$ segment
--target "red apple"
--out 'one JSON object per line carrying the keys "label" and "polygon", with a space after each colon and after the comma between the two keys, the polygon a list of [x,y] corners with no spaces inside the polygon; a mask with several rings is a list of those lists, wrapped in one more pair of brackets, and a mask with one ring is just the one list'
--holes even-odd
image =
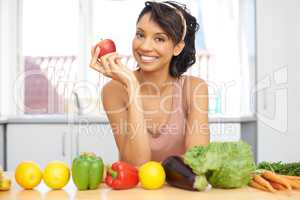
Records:
{"label": "red apple", "polygon": [[98,57],[100,58],[101,57],[106,54],[114,52],[116,52],[116,47],[114,42],[110,39],[104,39],[97,43],[96,47],[99,47],[100,49],[100,53]]}

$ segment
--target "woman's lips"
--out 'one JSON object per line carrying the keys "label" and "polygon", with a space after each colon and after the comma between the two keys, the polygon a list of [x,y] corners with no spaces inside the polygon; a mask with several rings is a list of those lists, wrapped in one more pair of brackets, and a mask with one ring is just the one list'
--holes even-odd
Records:
{"label": "woman's lips", "polygon": [[151,63],[156,61],[157,59],[158,61],[158,57],[157,56],[153,56],[139,55],[141,61],[145,63]]}

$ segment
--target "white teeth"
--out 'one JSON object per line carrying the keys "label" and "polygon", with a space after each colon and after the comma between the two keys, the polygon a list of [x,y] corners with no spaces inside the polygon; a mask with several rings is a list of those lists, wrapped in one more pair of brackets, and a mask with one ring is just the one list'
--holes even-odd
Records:
{"label": "white teeth", "polygon": [[141,56],[141,59],[146,62],[152,62],[156,60],[157,58],[158,57],[146,56]]}

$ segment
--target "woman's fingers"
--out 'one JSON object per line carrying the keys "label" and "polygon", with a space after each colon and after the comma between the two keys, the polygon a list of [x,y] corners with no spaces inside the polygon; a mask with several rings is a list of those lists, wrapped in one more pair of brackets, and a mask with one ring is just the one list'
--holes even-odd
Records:
{"label": "woman's fingers", "polygon": [[91,51],[91,55],[93,58],[94,55],[96,46],[92,46]]}
{"label": "woman's fingers", "polygon": [[[98,47],[95,49],[95,47],[93,47],[91,51],[92,53],[92,58],[90,63],[90,67],[101,73],[105,75],[105,71],[101,62],[99,62],[98,57],[98,56],[100,52],[100,48]],[[95,50],[94,52],[94,48]]]}
{"label": "woman's fingers", "polygon": [[123,65],[121,61],[122,57],[120,56],[121,57],[117,57],[115,60],[115,62],[119,65]]}
{"label": "woman's fingers", "polygon": [[111,54],[108,58],[107,56],[107,60],[110,66],[111,66],[111,70],[117,70],[116,72],[120,71],[120,69],[118,69],[122,66],[121,59],[122,57],[118,54],[116,53]]}
{"label": "woman's fingers", "polygon": [[101,49],[98,47],[96,47],[96,48],[93,55],[92,56],[92,63],[97,63],[99,54],[100,54]]}
{"label": "woman's fingers", "polygon": [[93,55],[91,60],[90,67],[94,69],[111,78],[118,79],[124,79],[124,80],[129,78],[129,76],[121,61],[123,57],[115,52],[114,53],[110,53],[103,56],[99,59],[98,56],[100,52],[100,48],[98,47],[93,47],[91,51],[92,55]]}
{"label": "woman's fingers", "polygon": [[116,53],[115,54],[111,54],[108,58],[108,60],[110,67],[112,71],[112,76],[117,77],[122,83],[127,84],[134,80],[134,73],[124,65],[121,61],[121,59],[124,57]]}
{"label": "woman's fingers", "polygon": [[110,54],[107,54],[105,55],[100,58],[101,62],[103,65],[104,70],[108,73],[111,73],[111,69],[109,61],[108,62]]}
{"label": "woman's fingers", "polygon": [[111,70],[113,75],[117,76],[122,79],[125,80],[126,78],[126,80],[130,78],[129,72],[127,67],[123,65],[123,63],[121,61],[122,56],[118,55],[120,54],[114,53],[116,54],[111,54],[107,59]]}

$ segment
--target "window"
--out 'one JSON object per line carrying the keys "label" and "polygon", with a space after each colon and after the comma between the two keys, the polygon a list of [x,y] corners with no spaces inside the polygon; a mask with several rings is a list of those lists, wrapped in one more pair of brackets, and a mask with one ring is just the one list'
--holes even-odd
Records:
{"label": "window", "polygon": [[255,1],[251,0],[234,0],[230,1],[208,0],[198,1],[201,15],[199,18],[203,29],[205,46],[209,57],[207,64],[207,76],[210,88],[210,104],[211,114],[230,116],[250,115],[254,112],[251,108],[250,97],[250,87],[254,85],[254,81],[255,51],[254,53],[255,45],[255,21]]}
{"label": "window", "polygon": [[[118,45],[118,52],[128,56],[128,67],[135,67],[135,62],[131,55],[131,43],[135,30],[135,25],[138,14],[144,5],[144,1],[122,0],[45,0],[41,1],[29,0],[4,0],[4,2],[10,2],[12,11],[9,15],[3,6],[0,14],[1,30],[0,36],[1,40],[0,58],[1,64],[1,97],[2,109],[16,107],[8,100],[3,97],[4,91],[10,91],[6,88],[17,88],[15,92],[21,97],[17,98],[18,114],[48,114],[82,112],[86,114],[100,114],[104,112],[100,98],[100,92],[102,87],[109,79],[92,70],[88,67],[90,59],[90,47],[101,39],[108,38],[114,39]],[[255,34],[254,19],[254,0],[233,0],[224,2],[217,0],[178,0],[190,8],[191,13],[198,18],[200,29],[196,36],[197,60],[194,66],[190,68],[186,74],[191,74],[202,78],[209,83],[210,101],[210,115],[236,116],[252,114],[250,98],[250,88],[254,83]],[[7,15],[13,16],[12,21],[16,20],[18,24],[5,22]],[[9,46],[7,41],[14,41],[9,51],[3,50]],[[2,75],[4,74],[17,74],[17,78]],[[12,29],[16,31],[9,37],[7,32]],[[13,66],[12,70],[2,66]],[[75,101],[78,96],[80,107]],[[7,56],[10,60],[3,60]]]}
{"label": "window", "polygon": [[83,77],[78,77],[79,66],[78,62],[79,58],[79,5],[78,1],[70,0],[46,0],[40,1],[30,0],[22,1],[22,31],[21,38],[24,81],[24,106],[22,112],[26,114],[49,114],[71,112],[67,109],[73,104],[70,97],[73,84]]}

